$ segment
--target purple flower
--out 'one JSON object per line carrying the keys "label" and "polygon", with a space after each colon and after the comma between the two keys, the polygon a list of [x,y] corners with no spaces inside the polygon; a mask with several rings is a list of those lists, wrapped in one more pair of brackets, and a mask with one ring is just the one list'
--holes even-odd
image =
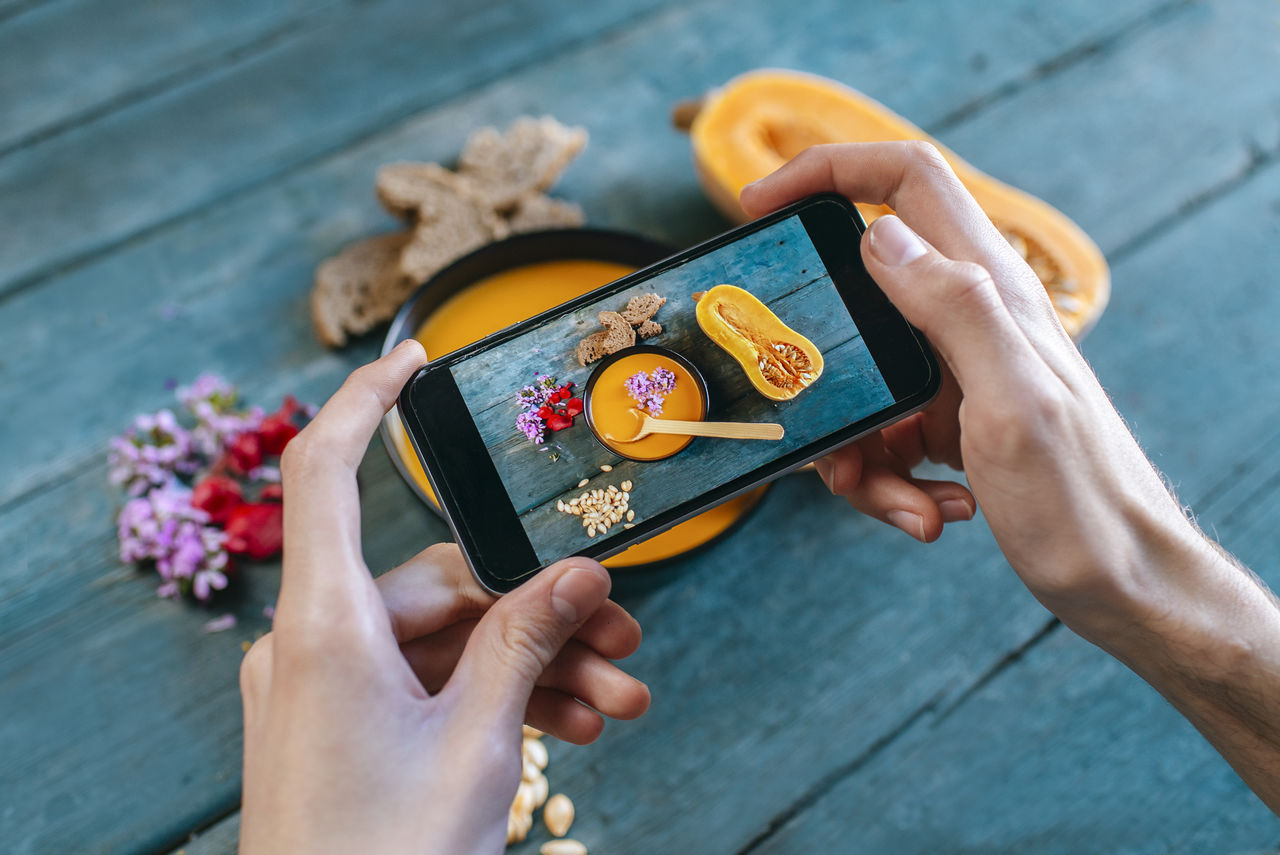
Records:
{"label": "purple flower", "polygon": [[516,426],[527,438],[530,442],[541,443],[544,439],[544,422],[535,411],[523,411],[516,416]]}
{"label": "purple flower", "polygon": [[624,381],[624,385],[633,399],[652,416],[661,416],[664,400],[676,387],[676,375],[668,369],[659,366],[650,375],[643,371],[638,372]]}
{"label": "purple flower", "polygon": [[177,392],[178,401],[197,419],[197,424],[192,433],[195,445],[205,455],[212,458],[219,456],[238,434],[258,428],[264,416],[263,409],[256,407],[245,410],[237,410],[238,394],[235,386],[216,374],[202,374],[191,385],[179,388]]}
{"label": "purple flower", "polygon": [[550,404],[550,396],[558,390],[556,378],[548,375],[536,374],[533,383],[522,387],[517,394],[517,402],[521,409],[516,418],[516,426],[531,442],[542,443],[545,436],[545,422],[538,414],[539,409]]}
{"label": "purple flower", "polygon": [[203,601],[210,598],[213,590],[225,588],[228,582],[225,572],[228,562],[225,546],[226,534],[209,524],[208,514],[190,505],[191,491],[171,481],[125,503],[117,520],[121,560],[126,562],[153,561],[163,581],[156,593],[163,597],[174,597],[188,593]]}
{"label": "purple flower", "polygon": [[171,410],[164,409],[153,414],[136,417],[132,428],[123,435],[112,438],[108,455],[110,483],[124,486],[130,495],[138,495],[153,487],[165,484],[176,475],[188,475],[194,473],[198,466],[192,435],[179,424]]}

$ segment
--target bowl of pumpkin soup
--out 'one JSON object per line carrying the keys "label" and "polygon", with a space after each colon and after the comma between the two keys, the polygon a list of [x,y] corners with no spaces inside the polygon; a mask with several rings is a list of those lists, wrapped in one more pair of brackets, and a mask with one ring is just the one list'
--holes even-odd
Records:
{"label": "bowl of pumpkin soup", "polygon": [[606,357],[599,362],[588,381],[583,398],[587,423],[598,442],[613,453],[630,460],[646,462],[671,457],[686,448],[694,440],[692,436],[653,433],[637,438],[643,416],[693,421],[705,421],[708,409],[708,387],[698,368],[684,356],[667,348],[649,345],[636,345]]}

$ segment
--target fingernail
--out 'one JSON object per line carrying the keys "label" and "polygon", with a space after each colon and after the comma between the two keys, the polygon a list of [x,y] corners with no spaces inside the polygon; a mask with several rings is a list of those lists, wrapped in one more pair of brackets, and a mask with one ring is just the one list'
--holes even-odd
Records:
{"label": "fingernail", "polygon": [[600,601],[601,575],[590,569],[575,567],[566,571],[556,582],[552,589],[551,598],[553,607],[559,616],[567,623],[578,623],[581,615],[585,614]]}
{"label": "fingernail", "polygon": [[923,542],[925,538],[924,531],[924,523],[921,515],[905,510],[895,510],[887,512],[887,518],[890,523],[915,538]]}
{"label": "fingernail", "polygon": [[872,252],[881,263],[891,267],[904,265],[924,255],[927,251],[927,247],[919,237],[897,217],[892,215],[885,215],[876,220],[870,228],[870,247]]}
{"label": "fingernail", "polygon": [[973,518],[974,510],[967,502],[961,499],[948,499],[939,503],[939,509],[944,522],[966,521]]}
{"label": "fingernail", "polygon": [[824,458],[814,461],[815,470],[829,490],[834,491],[831,486],[830,476],[833,466],[832,462]]}

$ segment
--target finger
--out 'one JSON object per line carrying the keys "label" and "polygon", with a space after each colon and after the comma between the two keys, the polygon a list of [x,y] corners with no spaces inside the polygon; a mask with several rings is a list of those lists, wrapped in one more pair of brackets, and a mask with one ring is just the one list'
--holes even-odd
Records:
{"label": "finger", "polygon": [[601,715],[585,706],[572,697],[554,689],[538,687],[531,693],[525,713],[525,722],[532,726],[557,738],[573,744],[584,745],[594,742],[604,730],[605,722]]}
{"label": "finger", "polygon": [[980,265],[949,259],[930,246],[896,216],[886,215],[875,221],[863,237],[862,256],[869,272],[904,316],[922,330],[952,370],[964,394],[971,395],[974,389],[985,387],[995,396],[1006,397],[1017,387],[1010,382],[1026,375],[1026,370],[1043,363],[1005,307],[990,273]]}
{"label": "finger", "polygon": [[[403,643],[435,633],[463,619],[479,617],[497,600],[479,585],[456,544],[435,544],[376,580],[390,619],[397,642]],[[605,602],[573,635],[608,659],[621,659],[634,653],[641,641],[642,633],[638,622],[619,605],[611,600]]]}
{"label": "finger", "polygon": [[834,191],[858,202],[888,205],[942,253],[953,259],[981,264],[991,272],[1013,317],[1034,327],[1057,348],[1068,342],[1042,284],[965,188],[938,147],[924,140],[811,146],[774,173],[742,189],[741,204],[748,215],[757,216],[814,193]]}
{"label": "finger", "polygon": [[294,598],[310,599],[319,605],[319,611],[371,606],[374,602],[360,548],[359,502],[355,470],[380,419],[393,403],[400,388],[425,359],[420,343],[408,341],[378,360],[355,371],[308,425],[287,444],[281,462],[284,497],[284,545],[282,585],[277,609],[287,626]]}
{"label": "finger", "polygon": [[642,631],[639,622],[623,608],[612,600],[607,600],[578,630],[572,637],[588,646],[607,659],[616,660],[628,657],[639,648],[642,638]]}
{"label": "finger", "polygon": [[935,146],[921,141],[820,145],[810,147],[771,174],[743,188],[739,201],[747,214],[753,218],[815,193],[836,192],[856,202],[887,205],[915,226],[933,244],[950,256],[967,260],[985,259],[996,239],[1008,246]]}
{"label": "finger", "polygon": [[976,512],[977,501],[967,486],[953,481],[912,478],[911,483],[922,491],[937,505],[943,523],[962,522],[971,520]]}
{"label": "finger", "polygon": [[605,603],[612,583],[607,572],[600,563],[576,556],[548,567],[491,606],[472,634],[455,672],[443,693],[457,692],[454,700],[482,730],[492,727],[495,732],[513,729],[520,721],[535,683],[571,636]]}
{"label": "finger", "polygon": [[402,643],[437,632],[465,618],[478,618],[497,600],[479,585],[456,544],[440,543],[429,547],[394,569],[378,577],[375,581],[386,608],[396,641]]}
{"label": "finger", "polygon": [[647,710],[650,702],[650,694],[646,685],[581,643],[569,640],[539,678],[537,685],[556,689],[581,701],[602,714],[614,719],[627,720],[638,718]]}

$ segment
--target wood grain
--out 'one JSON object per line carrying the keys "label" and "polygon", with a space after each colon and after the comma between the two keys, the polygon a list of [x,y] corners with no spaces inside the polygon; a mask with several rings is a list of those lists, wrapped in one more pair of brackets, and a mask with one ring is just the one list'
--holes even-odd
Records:
{"label": "wood grain", "polygon": [[262,4],[251,0],[158,2],[154,0],[66,0],[42,6],[0,26],[0,104],[4,105],[5,122],[0,127],[0,153],[27,145],[144,100],[266,50],[281,39],[301,32],[306,18],[335,4],[333,0],[292,0]]}
{"label": "wood grain", "polygon": [[[581,39],[589,39],[658,6],[664,0],[604,0],[586,5],[565,0],[551,0],[538,6],[485,0],[463,4],[386,0],[344,6],[315,26],[261,54],[156,99],[133,106],[0,159],[0,220],[8,224],[8,238],[0,247],[0,293],[27,285],[70,261],[87,259],[155,226],[357,142],[367,135]],[[74,204],[74,228],[67,228],[68,206]]]}
{"label": "wood grain", "polygon": [[[841,77],[928,126],[948,117],[947,141],[977,163],[1022,183],[1079,218],[1108,251],[1123,247],[1112,308],[1088,345],[1125,413],[1191,502],[1253,463],[1256,442],[1274,420],[1253,408],[1277,375],[1273,238],[1257,240],[1278,193],[1271,158],[1272,23],[1249,4],[999,2],[976,17],[965,4],[848,6],[826,0],[783,7],[707,0],[670,9],[597,43],[542,42],[518,51],[520,72],[506,77],[491,56],[457,57],[433,110],[394,125],[429,100],[349,107],[377,90],[358,69],[324,81],[338,92],[323,118],[255,126],[274,152],[264,159],[245,132],[218,127],[207,145],[229,147],[222,161],[172,128],[194,114],[234,116],[232,94],[265,84],[244,69],[108,118],[41,151],[3,159],[3,254],[9,272],[57,270],[0,304],[0,538],[10,557],[0,568],[0,692],[21,702],[0,721],[0,832],[9,851],[155,851],[232,810],[238,796],[238,636],[198,634],[206,614],[154,601],[151,583],[118,568],[109,524],[116,497],[104,484],[103,443],[133,413],[168,401],[163,381],[220,369],[267,405],[287,390],[320,400],[377,347],[370,339],[339,355],[320,353],[307,327],[305,299],[313,264],[351,238],[389,227],[369,192],[374,167],[392,158],[450,158],[471,126],[543,111],[590,126],[593,143],[562,184],[596,224],[629,226],[686,244],[723,227],[693,181],[685,139],[665,129],[669,105],[754,64],[789,65]],[[553,779],[579,802],[581,832],[600,851],[736,851],[800,806],[797,797],[854,763],[868,763],[935,709],[943,709],[1043,627],[1044,614],[1019,587],[979,525],[948,531],[940,553],[855,516],[811,479],[784,482],[748,526],[714,548],[668,566],[661,589],[627,599],[646,625],[646,645],[630,666],[655,685],[651,717],[611,729],[594,749],[553,746]],[[1211,852],[1276,833],[1176,731],[1168,738],[1113,743],[1136,758],[1134,788],[1186,799],[1201,768],[1216,783],[1188,813],[1151,830],[1149,851],[1173,850],[1177,834]],[[366,552],[382,569],[445,534],[374,451],[363,470]],[[1191,206],[1198,213],[1233,180],[1258,189],[1212,231],[1143,251]],[[1010,709],[977,744],[1018,757],[1035,756],[1036,738]],[[1037,804],[1060,792],[1073,756],[1060,751],[1016,794]],[[276,577],[260,567],[237,608],[248,636]],[[98,149],[124,157],[122,175],[77,168],[77,159]],[[988,802],[949,815],[956,826],[1009,808],[999,788]],[[1103,792],[1072,816],[1135,817]],[[350,56],[373,56],[414,40],[367,37]],[[1117,817],[1093,838],[1109,851],[1128,838]],[[904,764],[904,799],[932,767]],[[1019,849],[1013,828],[985,849]],[[277,97],[283,78],[264,88],[264,103],[289,106]],[[283,60],[265,57],[280,74],[303,73]],[[937,773],[954,784],[959,755]],[[139,170],[150,149],[164,169]],[[1087,768],[1067,780],[1097,786]],[[282,155],[293,131],[307,139]]]}

